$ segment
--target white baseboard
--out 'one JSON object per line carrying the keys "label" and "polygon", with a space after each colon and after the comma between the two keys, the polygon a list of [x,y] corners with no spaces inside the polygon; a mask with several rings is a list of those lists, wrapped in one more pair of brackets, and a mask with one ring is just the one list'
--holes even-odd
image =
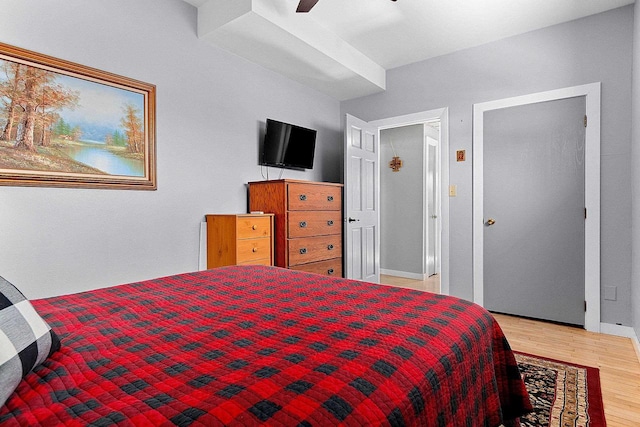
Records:
{"label": "white baseboard", "polygon": [[381,267],[380,272],[380,273],[384,275],[389,275],[399,277],[407,278],[417,280],[426,280],[426,275],[417,273],[406,272],[387,269],[382,269]]}
{"label": "white baseboard", "polygon": [[604,323],[600,323],[600,332],[606,334],[624,337],[636,339],[637,341],[637,337],[633,328],[632,327],[614,324]]}
{"label": "white baseboard", "polygon": [[640,342],[637,335],[632,327],[605,323],[600,323],[600,332],[606,334],[629,338],[630,338],[634,346],[635,351],[639,362],[640,362]]}

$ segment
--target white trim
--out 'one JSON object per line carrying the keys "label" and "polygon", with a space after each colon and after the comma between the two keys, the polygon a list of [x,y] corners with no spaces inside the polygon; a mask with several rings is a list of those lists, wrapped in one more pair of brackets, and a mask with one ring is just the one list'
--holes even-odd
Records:
{"label": "white trim", "polygon": [[428,162],[428,152],[429,154],[426,131],[427,123],[422,123],[422,144],[421,148],[422,152],[422,191],[423,195],[422,202],[422,224],[423,232],[421,237],[422,239],[422,254],[421,265],[423,273],[428,271],[428,261],[427,263],[428,255],[429,234],[428,221],[428,196],[427,192]]}
{"label": "white trim", "polygon": [[483,116],[485,111],[581,96],[586,96],[586,112],[588,119],[585,138],[585,202],[588,214],[585,223],[585,299],[587,303],[587,309],[585,313],[585,330],[599,332],[601,327],[600,320],[600,106],[601,84],[598,82],[589,84],[475,104],[473,108],[473,302],[483,306],[483,156]]}
{"label": "white trim", "polygon": [[436,120],[440,120],[440,148],[439,152],[440,160],[441,184],[440,207],[441,229],[440,262],[438,270],[440,275],[440,292],[445,295],[449,295],[449,200],[448,196],[449,178],[449,116],[448,107],[443,108],[394,117],[377,120],[368,123],[378,127],[378,138],[381,129],[389,128],[422,123]]}
{"label": "white trim", "polygon": [[[439,150],[440,150],[440,129],[437,130],[430,126],[427,121],[422,124],[423,130],[423,175],[422,179],[424,191],[423,206],[423,226],[425,233],[423,233],[423,254],[422,265],[425,279],[429,274],[429,242],[431,238],[429,235],[429,223],[430,219],[428,205],[428,198],[427,189],[429,185],[428,181],[429,161],[429,147],[435,147],[435,178],[436,176],[434,208],[437,216],[440,214],[441,192],[436,191],[440,188],[441,182],[441,166]],[[434,266],[435,274],[440,274],[440,258],[441,234],[437,233],[441,229],[440,222],[440,218],[436,218],[435,231],[435,253]]]}
{"label": "white trim", "polygon": [[387,269],[382,269],[381,267],[380,272],[380,274],[411,279],[424,281],[425,279],[426,281],[426,275],[424,274],[415,273],[402,271],[399,271]]}
{"label": "white trim", "polygon": [[637,342],[638,339],[633,328],[629,326],[625,326],[621,325],[606,323],[600,323],[600,333],[605,334],[623,337],[630,338]]}

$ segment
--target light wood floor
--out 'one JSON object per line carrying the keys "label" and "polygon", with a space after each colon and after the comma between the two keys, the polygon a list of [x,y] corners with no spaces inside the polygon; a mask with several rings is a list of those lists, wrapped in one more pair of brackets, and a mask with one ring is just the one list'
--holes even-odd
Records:
{"label": "light wood floor", "polygon": [[[609,427],[627,426],[640,427],[640,363],[631,339],[589,332],[581,329],[511,316],[494,314],[504,332],[512,348],[517,351],[599,368],[606,421]],[[414,280],[389,276],[381,276],[381,283],[390,285],[434,292],[439,292],[439,283],[438,276],[433,276],[425,281]]]}
{"label": "light wood floor", "polygon": [[424,281],[393,276],[385,275],[381,275],[381,283],[393,286],[408,288],[435,293],[440,293],[440,282],[439,275],[435,275],[428,278]]}

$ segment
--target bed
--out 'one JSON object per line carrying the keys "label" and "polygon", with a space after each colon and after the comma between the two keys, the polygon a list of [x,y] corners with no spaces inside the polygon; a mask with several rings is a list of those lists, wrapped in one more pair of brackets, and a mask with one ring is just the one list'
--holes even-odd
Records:
{"label": "bed", "polygon": [[34,425],[245,425],[302,426],[322,425],[493,426],[517,424],[517,418],[531,408],[514,356],[498,324],[488,312],[475,304],[453,297],[263,266],[233,266],[139,282],[86,292],[30,301],[59,338],[62,346],[26,376],[0,409],[1,426]]}

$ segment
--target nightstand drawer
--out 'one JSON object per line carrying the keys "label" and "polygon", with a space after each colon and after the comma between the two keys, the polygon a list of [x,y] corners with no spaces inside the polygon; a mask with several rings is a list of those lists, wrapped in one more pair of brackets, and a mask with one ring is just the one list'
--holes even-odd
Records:
{"label": "nightstand drawer", "polygon": [[238,240],[236,248],[237,252],[237,262],[238,264],[265,258],[270,258],[271,254],[271,239],[269,237]]}
{"label": "nightstand drawer", "polygon": [[288,210],[332,210],[341,211],[341,187],[327,186],[299,183],[292,183],[287,186],[288,198]]}
{"label": "nightstand drawer", "polygon": [[242,239],[262,237],[267,237],[271,235],[271,220],[269,217],[261,216],[246,216],[242,217],[239,217],[236,223],[236,231],[238,239]]}
{"label": "nightstand drawer", "polygon": [[288,237],[293,238],[314,236],[325,235],[340,234],[342,225],[341,215],[341,211],[291,211],[288,216]]}
{"label": "nightstand drawer", "polygon": [[289,257],[289,261],[288,265],[291,266],[325,260],[340,257],[342,253],[341,235],[331,235],[329,236],[323,236],[288,240]]}
{"label": "nightstand drawer", "polygon": [[271,259],[269,258],[263,258],[265,259],[251,260],[240,263],[237,264],[239,265],[259,265],[272,266]]}

